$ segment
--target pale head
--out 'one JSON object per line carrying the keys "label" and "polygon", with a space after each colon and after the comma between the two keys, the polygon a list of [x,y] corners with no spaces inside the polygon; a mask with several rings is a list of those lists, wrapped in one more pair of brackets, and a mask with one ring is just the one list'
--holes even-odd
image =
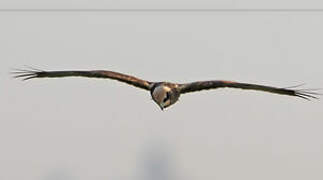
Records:
{"label": "pale head", "polygon": [[171,103],[170,98],[171,88],[163,85],[159,85],[161,86],[158,86],[153,90],[152,95],[153,100],[157,103],[162,110],[166,107],[170,105]]}

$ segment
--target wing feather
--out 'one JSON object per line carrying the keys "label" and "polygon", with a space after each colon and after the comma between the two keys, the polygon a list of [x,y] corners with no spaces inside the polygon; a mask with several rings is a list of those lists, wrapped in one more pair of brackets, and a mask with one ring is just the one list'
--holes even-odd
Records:
{"label": "wing feather", "polygon": [[321,95],[320,94],[309,90],[301,90],[285,88],[280,88],[269,86],[245,83],[241,83],[230,81],[226,81],[217,80],[213,81],[199,81],[185,84],[181,84],[179,85],[180,93],[187,93],[204,90],[212,89],[229,87],[230,88],[236,88],[248,90],[252,90],[263,91],[271,93],[279,94],[284,95],[294,96],[309,100],[312,99],[318,99],[317,95]]}
{"label": "wing feather", "polygon": [[15,74],[14,78],[23,78],[23,80],[27,80],[37,78],[52,78],[71,77],[75,77],[80,76],[78,77],[99,78],[106,78],[115,80],[123,82],[134,86],[140,88],[147,90],[150,90],[150,86],[151,82],[137,78],[137,77],[132,76],[116,72],[103,70],[83,71],[45,71],[34,69],[29,70],[25,70],[15,69],[17,70],[13,73]]}

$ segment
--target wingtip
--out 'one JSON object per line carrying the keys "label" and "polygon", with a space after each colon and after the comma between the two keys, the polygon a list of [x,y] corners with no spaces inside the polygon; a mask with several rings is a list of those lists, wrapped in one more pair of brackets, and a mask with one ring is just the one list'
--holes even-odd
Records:
{"label": "wingtip", "polygon": [[13,78],[17,79],[21,78],[22,81],[25,81],[30,79],[37,78],[39,74],[40,73],[45,71],[38,69],[30,67],[27,68],[29,69],[24,69],[12,68],[10,74],[14,75],[13,76]]}
{"label": "wingtip", "polygon": [[319,97],[323,95],[322,94],[317,92],[311,91],[305,90],[307,91],[302,90],[298,90],[296,91],[295,92],[295,96],[311,101],[312,100],[318,100],[321,98]]}

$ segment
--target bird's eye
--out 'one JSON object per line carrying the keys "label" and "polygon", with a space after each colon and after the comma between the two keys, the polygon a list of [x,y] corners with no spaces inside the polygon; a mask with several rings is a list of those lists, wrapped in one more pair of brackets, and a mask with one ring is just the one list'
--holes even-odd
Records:
{"label": "bird's eye", "polygon": [[166,94],[166,96],[163,100],[164,104],[168,99],[169,101],[170,96],[168,91]]}

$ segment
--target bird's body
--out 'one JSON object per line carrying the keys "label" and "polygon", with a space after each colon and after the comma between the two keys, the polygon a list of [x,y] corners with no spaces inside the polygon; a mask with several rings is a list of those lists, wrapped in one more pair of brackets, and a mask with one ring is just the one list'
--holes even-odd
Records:
{"label": "bird's body", "polygon": [[101,70],[89,71],[45,71],[34,69],[29,70],[17,70],[15,73],[17,78],[23,78],[26,80],[36,78],[57,78],[64,77],[77,76],[93,78],[107,78],[120,81],[139,88],[150,91],[152,98],[159,106],[162,110],[172,105],[177,102],[181,94],[183,94],[197,91],[228,87],[231,88],[237,88],[251,90],[266,91],[266,92],[284,95],[294,96],[309,100],[309,99],[313,98],[317,98],[318,93],[311,91],[301,90],[297,90],[289,88],[279,88],[268,86],[253,84],[219,80],[204,81],[200,81],[189,83],[181,84],[177,83],[165,82],[152,82],[140,79],[136,77],[116,72],[110,71]]}

